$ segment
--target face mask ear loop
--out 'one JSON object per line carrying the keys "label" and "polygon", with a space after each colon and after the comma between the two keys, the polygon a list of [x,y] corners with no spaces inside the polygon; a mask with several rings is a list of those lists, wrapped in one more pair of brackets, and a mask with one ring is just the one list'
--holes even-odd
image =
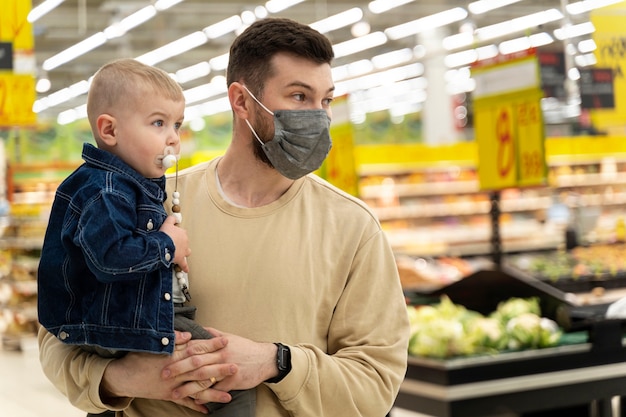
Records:
{"label": "face mask ear loop", "polygon": [[257,103],[258,104],[265,110],[270,114],[273,116],[275,114],[270,110],[257,99],[250,91],[246,86],[242,84],[243,87]]}
{"label": "face mask ear loop", "polygon": [[261,145],[264,145],[264,141],[263,143],[261,140],[254,129],[253,128],[250,123],[247,119],[244,119],[251,131],[255,137]]}

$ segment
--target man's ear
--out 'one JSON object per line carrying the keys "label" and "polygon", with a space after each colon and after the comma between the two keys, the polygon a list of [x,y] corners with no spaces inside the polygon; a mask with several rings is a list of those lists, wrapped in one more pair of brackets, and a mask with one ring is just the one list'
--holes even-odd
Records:
{"label": "man's ear", "polygon": [[102,114],[97,118],[96,122],[98,134],[103,143],[110,147],[115,146],[117,141],[116,136],[116,118],[108,114]]}
{"label": "man's ear", "polygon": [[239,118],[244,119],[249,119],[249,112],[252,110],[248,107],[250,103],[249,95],[241,83],[237,82],[233,82],[228,88],[228,95],[232,110]]}

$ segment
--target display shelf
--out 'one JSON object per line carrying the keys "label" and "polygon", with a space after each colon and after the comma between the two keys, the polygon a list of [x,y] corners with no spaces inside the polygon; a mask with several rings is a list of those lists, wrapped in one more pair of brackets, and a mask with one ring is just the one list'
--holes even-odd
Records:
{"label": "display shelf", "polygon": [[[382,152],[389,160],[377,166],[375,149],[371,146],[356,151],[359,180],[359,195],[376,213],[395,251],[418,256],[467,256],[488,254],[492,251],[490,217],[492,206],[489,192],[480,189],[477,172],[476,149],[469,142],[457,145],[441,147],[440,160],[433,160],[437,147],[385,146]],[[500,231],[504,252],[556,249],[565,245],[565,231],[568,223],[577,222],[584,226],[574,225],[580,233],[580,240],[596,242],[610,242],[614,240],[616,226],[626,214],[626,158],[619,152],[623,145],[616,139],[561,138],[546,140],[548,173],[544,187],[504,189],[500,191]],[[566,208],[568,219],[555,215],[557,206]],[[426,154],[424,161],[417,159],[412,166],[406,155],[416,158]],[[394,157],[398,160],[398,165],[393,164]],[[611,149],[616,149],[615,155],[611,155]]]}

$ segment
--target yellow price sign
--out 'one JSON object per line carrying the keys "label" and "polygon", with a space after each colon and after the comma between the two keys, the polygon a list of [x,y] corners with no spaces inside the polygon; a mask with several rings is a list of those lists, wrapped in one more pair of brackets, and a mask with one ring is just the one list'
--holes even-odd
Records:
{"label": "yellow price sign", "polygon": [[523,186],[541,185],[545,184],[547,168],[545,162],[544,132],[542,114],[539,100],[532,97],[527,98],[529,99],[518,102],[516,106],[516,117],[517,133],[519,138],[518,142],[519,164],[518,185]]}
{"label": "yellow price sign", "polygon": [[521,186],[545,185],[546,179],[546,174],[543,121],[539,101],[541,91],[529,91],[515,96],[485,100],[476,106],[475,121],[479,160],[478,171],[481,188],[493,190]]}
{"label": "yellow price sign", "polygon": [[21,126],[33,126],[36,122],[36,114],[31,110],[36,96],[35,89],[35,81],[33,75],[23,74],[0,73],[0,127]]}

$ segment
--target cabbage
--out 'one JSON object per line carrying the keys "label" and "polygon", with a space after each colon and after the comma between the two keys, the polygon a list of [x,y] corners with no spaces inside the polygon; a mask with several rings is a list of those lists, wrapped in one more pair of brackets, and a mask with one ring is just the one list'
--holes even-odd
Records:
{"label": "cabbage", "polygon": [[486,353],[493,353],[508,349],[539,348],[557,345],[562,334],[555,321],[540,317],[539,298],[512,298],[498,304],[496,311],[486,316],[454,303],[444,294],[438,304],[417,306],[406,306],[411,328],[411,336],[408,348],[410,355],[440,358]]}

